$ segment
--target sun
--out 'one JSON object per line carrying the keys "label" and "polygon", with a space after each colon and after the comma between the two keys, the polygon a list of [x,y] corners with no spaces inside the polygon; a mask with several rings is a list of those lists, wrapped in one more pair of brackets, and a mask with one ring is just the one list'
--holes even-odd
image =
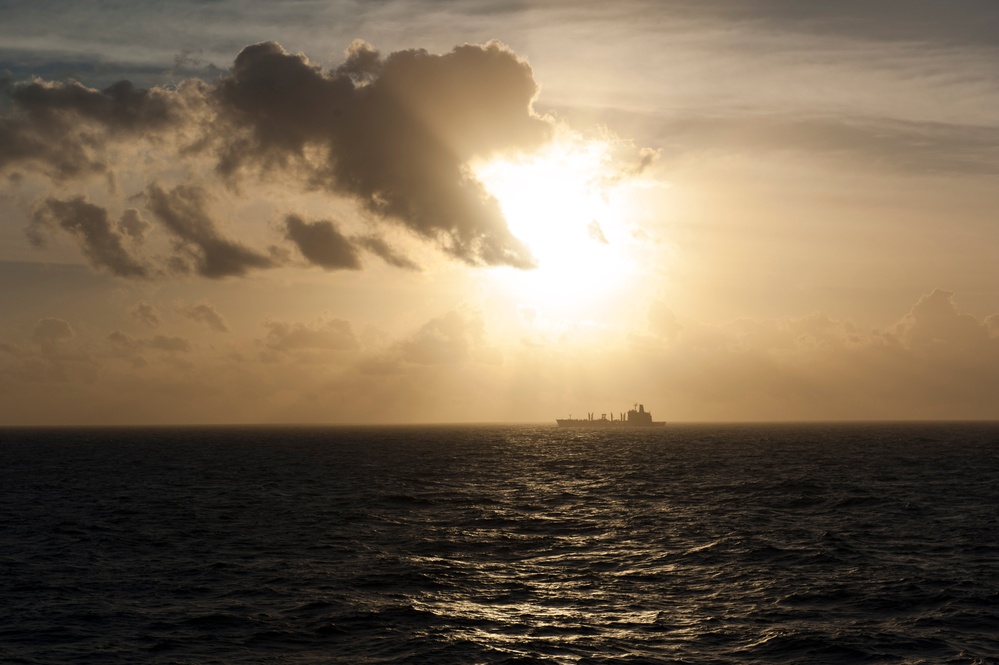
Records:
{"label": "sun", "polygon": [[590,139],[564,131],[539,152],[473,164],[472,173],[497,201],[512,233],[527,245],[537,261],[535,270],[494,269],[495,276],[509,289],[531,299],[572,303],[601,297],[621,289],[634,272],[634,264],[628,257],[630,234],[627,222],[627,171],[614,161],[612,141],[602,139]]}

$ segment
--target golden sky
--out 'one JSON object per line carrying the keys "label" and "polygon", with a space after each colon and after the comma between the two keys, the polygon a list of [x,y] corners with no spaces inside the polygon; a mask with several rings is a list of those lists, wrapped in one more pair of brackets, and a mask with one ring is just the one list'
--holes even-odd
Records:
{"label": "golden sky", "polygon": [[999,419],[999,8],[987,0],[817,3],[749,0],[596,3],[171,1],[158,4],[36,1],[3,3],[0,53],[0,424],[365,423],[548,421],[574,413],[618,413],[641,401],[660,421]]}

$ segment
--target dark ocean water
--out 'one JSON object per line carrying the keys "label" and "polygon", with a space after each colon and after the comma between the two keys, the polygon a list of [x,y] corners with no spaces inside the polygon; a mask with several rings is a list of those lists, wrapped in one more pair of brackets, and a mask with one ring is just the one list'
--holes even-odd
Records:
{"label": "dark ocean water", "polygon": [[589,432],[530,426],[389,428],[272,428],[0,430],[0,663],[462,663],[999,663],[999,424],[892,425],[670,426],[661,431]]}

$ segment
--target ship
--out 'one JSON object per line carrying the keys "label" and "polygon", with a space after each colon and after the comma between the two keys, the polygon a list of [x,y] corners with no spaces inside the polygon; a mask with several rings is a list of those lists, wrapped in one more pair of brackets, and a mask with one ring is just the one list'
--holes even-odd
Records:
{"label": "ship", "polygon": [[594,413],[588,413],[586,419],[575,419],[571,417],[566,419],[556,419],[557,425],[561,427],[592,428],[612,427],[630,428],[634,427],[653,428],[666,426],[664,421],[653,421],[651,412],[645,410],[643,404],[638,404],[626,413],[620,413],[617,420],[612,412],[609,419],[606,413],[601,414],[600,418],[596,418]]}

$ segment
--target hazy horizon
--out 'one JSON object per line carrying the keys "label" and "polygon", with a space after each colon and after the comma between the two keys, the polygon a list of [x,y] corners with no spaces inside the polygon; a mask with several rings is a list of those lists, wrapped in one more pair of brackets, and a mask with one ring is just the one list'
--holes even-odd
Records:
{"label": "hazy horizon", "polygon": [[[93,424],[81,423],[56,425],[36,423],[9,425],[0,425],[0,430],[44,430],[169,429],[242,429],[279,429],[284,428],[331,429],[356,429],[385,428],[390,429],[447,427],[548,427],[560,429],[554,418],[549,421],[427,421],[397,422],[390,421],[354,422],[258,422],[223,423],[218,422],[160,423],[151,422],[141,423]],[[845,420],[723,421],[667,421],[662,429],[691,427],[700,428],[787,426],[831,426],[942,425],[999,425],[998,419],[938,420],[913,420]],[[576,428],[581,432],[605,433],[612,437],[618,432],[625,434],[632,429],[582,428]],[[662,428],[646,429],[642,431],[658,431]]]}

